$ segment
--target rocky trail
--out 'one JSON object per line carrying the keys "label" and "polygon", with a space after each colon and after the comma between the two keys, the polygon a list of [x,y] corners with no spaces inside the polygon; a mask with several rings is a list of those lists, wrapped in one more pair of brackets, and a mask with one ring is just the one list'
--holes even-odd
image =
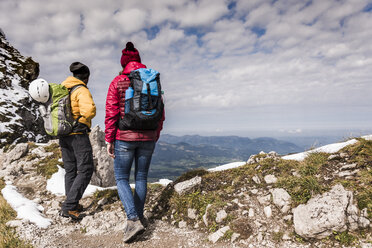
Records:
{"label": "rocky trail", "polygon": [[[309,153],[304,161],[286,160],[274,152],[257,154],[249,158],[246,165],[225,171],[208,172],[204,170],[191,171],[165,187],[157,184],[149,184],[149,188],[145,214],[149,220],[148,229],[131,244],[123,244],[122,239],[126,218],[122,206],[115,189],[107,189],[86,197],[81,202],[86,215],[79,223],[57,215],[65,196],[56,195],[47,189],[48,179],[54,173],[60,157],[58,147],[55,140],[41,146],[31,143],[22,143],[8,149],[8,151],[0,150],[0,177],[6,184],[14,186],[21,195],[38,205],[42,216],[50,220],[51,224],[43,228],[31,221],[20,218],[9,221],[7,225],[15,228],[20,238],[29,242],[35,247],[206,247],[357,247],[372,248],[371,216],[372,210],[371,184],[372,180],[371,167],[372,141],[358,138],[340,151],[329,154],[322,152]],[[91,139],[94,150],[95,161],[101,164],[96,172],[97,181],[109,182],[107,173],[103,176],[104,166],[110,166],[102,151],[104,144],[99,142],[102,133],[96,131],[91,133]]]}

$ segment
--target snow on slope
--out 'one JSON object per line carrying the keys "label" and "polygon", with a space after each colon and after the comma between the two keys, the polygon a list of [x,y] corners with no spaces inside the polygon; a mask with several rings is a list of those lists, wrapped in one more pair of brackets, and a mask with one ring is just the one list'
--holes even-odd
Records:
{"label": "snow on slope", "polygon": [[[65,171],[62,167],[58,166],[58,171],[52,175],[50,179],[47,182],[47,184],[46,189],[52,193],[58,196],[62,196],[65,195],[64,181]],[[108,189],[117,189],[117,187],[116,186],[108,187],[101,187],[89,184],[87,188],[84,193],[83,197],[85,197],[92,196],[97,190],[100,191]],[[160,184],[164,186],[165,186],[172,182],[171,180],[165,179],[160,179],[159,182],[153,183],[156,184]],[[135,184],[129,185],[133,188],[134,188]]]}
{"label": "snow on slope", "polygon": [[346,142],[338,143],[327,145],[308,151],[300,153],[284,156],[282,158],[287,160],[291,160],[302,161],[311,153],[320,152],[329,153],[333,153],[337,152],[343,148],[349,145],[353,144],[357,142],[357,140],[353,139]]}
{"label": "snow on slope", "polygon": [[234,163],[230,163],[219,166],[214,168],[208,169],[208,171],[214,172],[218,171],[222,171],[230,169],[235,168],[242,166],[246,164],[246,162],[232,162]]}
{"label": "snow on slope", "polygon": [[[327,145],[308,151],[300,153],[284,156],[282,158],[287,160],[291,160],[302,161],[311,153],[318,152],[331,153],[335,153],[342,149],[343,148],[349,145],[356,143],[358,141],[355,139],[351,139],[351,140],[344,142],[331,144]],[[360,137],[367,140],[372,140],[372,135],[367,135],[365,136]]]}
{"label": "snow on slope", "polygon": [[46,228],[50,225],[52,221],[42,216],[41,211],[44,210],[42,206],[22,196],[17,190],[15,186],[11,185],[11,183],[7,181],[7,185],[3,188],[1,192],[3,196],[11,207],[17,212],[17,218],[30,221],[32,223],[41,228]]}
{"label": "snow on slope", "polygon": [[28,86],[31,81],[37,78],[39,71],[39,65],[29,57],[25,57],[6,40],[4,36],[0,35],[0,147],[10,144],[22,142],[33,141],[45,142],[49,139],[43,129],[41,117],[38,115],[37,106],[28,93]]}

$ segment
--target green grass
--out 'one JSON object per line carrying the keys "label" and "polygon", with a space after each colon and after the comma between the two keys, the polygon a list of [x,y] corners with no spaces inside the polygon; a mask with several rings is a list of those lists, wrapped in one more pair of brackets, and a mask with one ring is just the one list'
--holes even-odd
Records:
{"label": "green grass", "polygon": [[3,152],[5,153],[10,151],[16,146],[13,144],[6,144],[3,148]]}
{"label": "green grass", "polygon": [[314,152],[316,153],[310,153],[305,159],[301,165],[299,170],[301,175],[304,176],[314,176],[320,172],[321,167],[327,163],[327,159],[329,155],[329,154],[324,153],[320,153]]}
{"label": "green grass", "polygon": [[104,198],[105,198],[109,201],[107,202],[112,202],[116,200],[119,196],[118,197],[118,193],[116,189],[107,189],[105,190],[99,191],[97,190],[93,195],[94,201],[98,202],[100,200]]}
{"label": "green grass", "polygon": [[29,150],[30,150],[34,149],[38,147],[34,142],[28,142]]}
{"label": "green grass", "polygon": [[219,206],[223,205],[221,200],[218,195],[210,194],[203,195],[199,190],[195,192],[183,195],[178,195],[175,194],[170,203],[174,207],[175,211],[176,209],[175,216],[179,217],[183,216],[187,216],[187,211],[189,208],[194,209],[196,209],[198,216],[198,218],[201,218],[205,213],[206,207],[210,204],[214,204],[215,206]]}
{"label": "green grass", "polygon": [[193,169],[195,170],[191,170],[183,174],[180,177],[179,176],[175,182],[175,184],[179,183],[180,182],[186,181],[193,178],[197,176],[202,176],[208,173],[209,172],[203,169]]}
{"label": "green grass", "polygon": [[[0,195],[0,247],[9,248],[32,248],[32,245],[31,245],[24,241],[20,240],[14,228],[13,228],[6,226],[6,223],[11,220],[16,218],[16,212],[11,208],[3,197],[1,193]],[[3,180],[0,180],[0,190],[4,188],[5,184],[4,184]]]}
{"label": "green grass", "polygon": [[53,155],[45,158],[40,161],[36,164],[36,167],[37,173],[42,175],[48,179],[55,173],[59,170],[58,169],[57,165],[63,167],[63,163],[58,161],[61,159],[62,155],[58,144],[54,143],[50,145],[45,147],[44,148],[46,152],[53,152]]}
{"label": "green grass", "polygon": [[[341,158],[328,161],[329,153],[310,153],[304,161],[298,161],[268,158],[254,164],[247,164],[243,166],[225,171],[215,172],[210,172],[203,170],[193,170],[179,177],[173,184],[190,179],[196,176],[202,177],[202,183],[191,192],[183,195],[177,194],[170,185],[162,191],[159,202],[162,202],[162,208],[154,211],[158,218],[164,216],[173,216],[175,222],[184,221],[191,225],[198,221],[200,228],[204,229],[202,218],[208,204],[212,204],[208,211],[208,226],[206,231],[213,232],[226,225],[230,226],[234,232],[241,234],[253,232],[248,225],[243,225],[251,220],[240,221],[241,216],[234,216],[234,205],[226,207],[234,198],[241,191],[253,188],[267,190],[267,184],[261,179],[266,175],[272,174],[279,178],[274,187],[284,188],[292,197],[292,207],[304,204],[315,195],[324,193],[336,184],[340,183],[347,189],[353,191],[359,210],[367,208],[368,216],[372,219],[372,141],[367,141],[360,139],[358,143],[347,147],[340,151],[348,154],[348,160]],[[356,177],[349,179],[339,178],[335,172],[344,162],[357,164],[358,173]],[[329,239],[342,245],[352,245],[361,236],[357,232],[354,236],[346,232],[333,234]],[[216,223],[215,219],[217,212],[224,208],[230,216],[221,223]],[[195,209],[198,215],[197,220],[190,220],[187,216],[187,209]],[[274,241],[281,242],[283,233],[272,233]],[[256,184],[251,178],[256,175],[262,180],[262,184]],[[294,239],[301,243],[305,242],[301,237],[295,234]]]}
{"label": "green grass", "polygon": [[278,243],[280,243],[282,240],[282,236],[283,238],[284,233],[279,231],[280,232],[273,232],[272,235],[272,239]]}
{"label": "green grass", "polygon": [[370,218],[372,218],[372,141],[367,141],[363,139],[358,139],[359,142],[342,149],[342,152],[348,153],[350,157],[350,163],[356,163],[358,167],[359,171],[358,176],[359,176],[358,180],[340,180],[338,181],[346,188],[355,192],[355,195],[359,209],[367,208],[368,216]]}
{"label": "green grass", "polygon": [[277,184],[278,187],[285,188],[291,196],[293,202],[295,206],[306,203],[313,195],[318,194],[324,192],[326,188],[318,182],[317,178],[313,176],[299,177],[291,176],[293,177],[285,178],[280,178]]}
{"label": "green grass", "polygon": [[358,238],[352,235],[346,231],[344,232],[333,232],[333,238],[337,241],[342,245],[348,246],[352,245],[356,242]]}
{"label": "green grass", "polygon": [[55,152],[60,153],[60,148],[58,143],[52,143],[51,145],[44,147],[44,150],[47,152]]}
{"label": "green grass", "polygon": [[320,153],[310,153],[305,159],[305,160],[296,164],[296,167],[291,166],[292,170],[296,168],[299,173],[299,176],[295,176],[291,174],[285,173],[280,173],[279,179],[275,186],[286,189],[291,196],[294,206],[306,203],[313,195],[322,193],[329,189],[329,187],[323,184],[321,180],[316,176],[321,174],[322,167],[327,165],[327,159],[330,154]]}

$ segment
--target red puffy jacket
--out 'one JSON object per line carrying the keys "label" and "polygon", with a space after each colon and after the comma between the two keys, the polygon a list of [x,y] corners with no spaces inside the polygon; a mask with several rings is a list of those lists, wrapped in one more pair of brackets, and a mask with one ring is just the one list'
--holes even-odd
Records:
{"label": "red puffy jacket", "polygon": [[[146,66],[138,62],[132,61],[127,64],[123,71],[123,74],[118,76],[114,78],[109,87],[106,102],[105,129],[105,140],[110,143],[112,143],[116,140],[131,141],[156,141],[158,140],[163,126],[163,122],[165,118],[165,115],[163,111],[163,118],[159,121],[158,130],[119,130],[117,124],[120,117],[124,116],[125,94],[125,91],[129,86],[130,81],[127,75],[133,70],[141,68],[146,68]],[[120,80],[119,87],[123,87],[119,90],[124,93],[124,95],[120,97],[118,87],[118,83]]]}

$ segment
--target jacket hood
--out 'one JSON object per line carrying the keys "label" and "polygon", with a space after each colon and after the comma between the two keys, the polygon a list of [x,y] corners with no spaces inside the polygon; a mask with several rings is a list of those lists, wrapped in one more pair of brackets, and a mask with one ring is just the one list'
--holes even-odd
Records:
{"label": "jacket hood", "polygon": [[130,74],[131,71],[136,70],[140,68],[145,68],[147,67],[143,64],[138,62],[132,61],[133,62],[129,62],[125,67],[123,71],[123,74]]}
{"label": "jacket hood", "polygon": [[77,85],[84,85],[86,88],[86,84],[82,81],[72,76],[69,76],[66,80],[61,83],[61,84],[67,88],[71,88]]}

